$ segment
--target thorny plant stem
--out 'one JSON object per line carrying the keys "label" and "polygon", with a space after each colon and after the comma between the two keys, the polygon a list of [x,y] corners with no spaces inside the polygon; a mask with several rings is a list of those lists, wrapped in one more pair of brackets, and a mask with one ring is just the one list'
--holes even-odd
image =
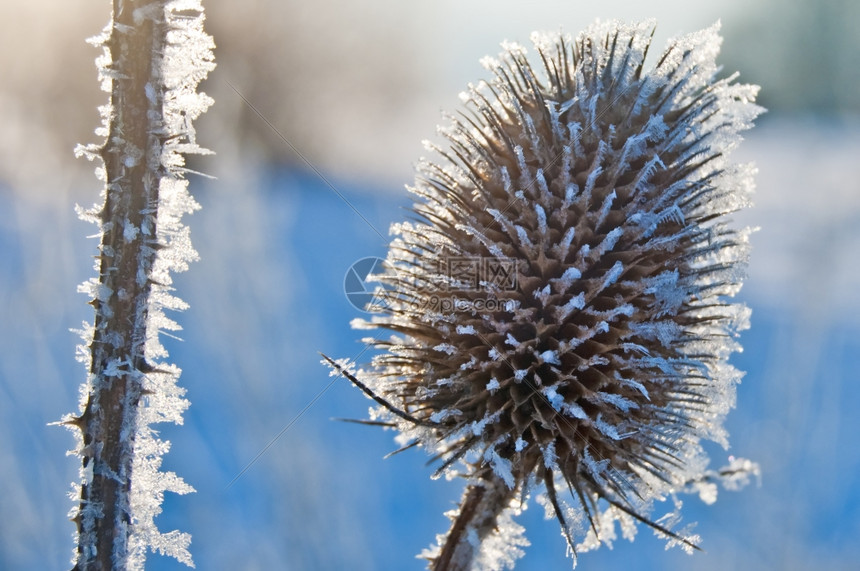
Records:
{"label": "thorny plant stem", "polygon": [[82,451],[84,471],[93,474],[82,483],[79,512],[75,518],[78,529],[77,570],[104,570],[120,568],[127,557],[132,526],[130,501],[132,476],[132,464],[138,406],[143,394],[142,380],[150,368],[144,357],[147,321],[152,284],[149,278],[158,247],[155,236],[159,186],[165,168],[160,164],[162,99],[159,66],[152,61],[164,50],[167,27],[163,19],[164,0],[159,0],[143,6],[133,0],[114,0],[109,45],[112,63],[111,114],[108,137],[100,152],[106,172],[105,204],[101,213],[102,234],[99,261],[99,295],[94,299],[95,319],[91,348],[90,389],[83,415],[73,420],[83,431],[84,447]]}
{"label": "thorny plant stem", "polygon": [[491,473],[478,482],[468,485],[461,500],[459,510],[452,523],[438,556],[430,562],[431,571],[469,571],[483,541],[496,529],[498,518],[502,511],[508,507],[517,490],[510,489],[500,478]]}

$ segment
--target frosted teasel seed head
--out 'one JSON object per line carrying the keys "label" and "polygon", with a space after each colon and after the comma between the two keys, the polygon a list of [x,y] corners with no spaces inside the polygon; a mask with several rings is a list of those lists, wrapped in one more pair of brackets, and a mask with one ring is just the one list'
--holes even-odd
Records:
{"label": "frosted teasel seed head", "polygon": [[393,332],[393,338],[368,340],[379,352],[368,366],[356,370],[328,361],[382,405],[372,415],[398,428],[404,445],[418,442],[442,461],[437,474],[461,474],[474,482],[498,478],[523,498],[538,484],[549,513],[555,515],[571,548],[587,549],[613,540],[615,520],[630,537],[641,520],[673,542],[693,546],[694,538],[648,518],[653,502],[693,489],[710,498],[715,477],[701,444],[706,439],[728,446],[722,420],[733,404],[741,374],[727,362],[739,331],[748,326],[748,309],[729,300],[740,288],[747,257],[747,230],[732,228],[725,216],[747,205],[754,169],[729,162],[728,155],[762,109],[753,103],[758,87],[717,79],[718,25],[671,41],[652,69],[644,66],[654,24],[597,23],[574,39],[560,34],[533,34],[536,58],[519,45],[505,44],[500,58],[483,61],[493,78],[463,93],[466,110],[450,120],[438,162],[422,161],[414,188],[416,220],[394,226],[386,273],[377,277],[389,290],[382,314],[354,325]]}

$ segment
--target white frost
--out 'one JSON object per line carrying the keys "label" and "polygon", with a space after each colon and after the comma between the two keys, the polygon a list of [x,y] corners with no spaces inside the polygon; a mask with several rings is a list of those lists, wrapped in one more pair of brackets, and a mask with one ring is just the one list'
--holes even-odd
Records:
{"label": "white frost", "polygon": [[[187,305],[171,294],[171,273],[182,271],[198,257],[191,245],[188,229],[180,219],[200,207],[188,193],[184,154],[210,152],[197,145],[193,121],[211,105],[212,99],[196,90],[199,82],[214,68],[213,40],[203,29],[203,8],[201,0],[176,0],[161,7],[156,2],[133,13],[138,25],[148,19],[163,24],[166,35],[155,51],[145,94],[151,106],[147,115],[150,132],[159,134],[145,150],[125,145],[120,160],[127,169],[145,163],[159,201],[146,211],[139,227],[126,220],[105,223],[100,229],[102,233],[117,225],[127,243],[144,239],[151,254],[134,269],[138,285],[151,284],[148,298],[137,306],[137,321],[144,325],[144,338],[132,340],[143,349],[134,362],[141,357],[154,369],[145,373],[133,369],[131,357],[111,360],[100,377],[91,374],[81,392],[85,395],[93,393],[108,378],[123,375],[135,378],[144,391],[135,415],[130,415],[117,438],[132,459],[132,474],[119,474],[115,477],[131,481],[130,496],[124,500],[131,517],[131,529],[116,528],[118,534],[130,533],[125,553],[120,546],[112,558],[123,569],[143,569],[147,551],[159,552],[194,567],[189,550],[190,535],[178,531],[160,532],[155,524],[165,492],[185,494],[194,490],[174,473],[161,471],[162,456],[169,450],[169,442],[160,440],[151,425],[163,422],[182,423],[182,415],[188,406],[183,389],[177,385],[180,369],[160,361],[168,354],[159,341],[159,333],[179,329],[179,325],[165,315],[165,310],[182,310]],[[103,50],[97,61],[102,88],[109,93],[118,76],[108,46],[112,33],[130,33],[117,25],[108,27],[91,42]],[[91,279],[81,288],[96,300],[107,302],[113,292]],[[104,124],[96,133],[106,137],[114,110],[108,105],[99,108]],[[118,348],[127,342],[114,332],[104,332],[101,340]],[[75,153],[93,160],[98,154],[98,145],[79,146]],[[112,316],[108,303],[96,304],[96,312],[103,317]],[[101,223],[94,211],[78,210],[83,219]],[[82,550],[93,554],[95,546],[85,544],[89,537],[82,537]],[[89,349],[85,346],[78,356],[89,366]],[[83,519],[96,517],[87,506],[80,512]],[[93,338],[92,326],[84,333],[86,346]],[[120,289],[116,298],[127,301],[129,293]],[[101,254],[111,258],[117,252],[104,247]],[[105,168],[97,167],[99,178],[106,181]],[[82,469],[82,479],[86,482],[92,476]]]}

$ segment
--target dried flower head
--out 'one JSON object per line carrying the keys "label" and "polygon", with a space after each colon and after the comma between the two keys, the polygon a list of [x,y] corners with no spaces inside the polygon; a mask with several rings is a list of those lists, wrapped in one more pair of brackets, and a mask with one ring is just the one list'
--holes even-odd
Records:
{"label": "dried flower head", "polygon": [[[652,502],[685,490],[713,488],[701,442],[706,439],[727,445],[722,419],[733,405],[740,374],[727,361],[738,331],[747,327],[748,309],[726,300],[739,290],[747,254],[747,233],[727,226],[726,215],[746,206],[753,168],[729,163],[726,156],[762,109],[753,104],[757,87],[717,78],[718,26],[672,41],[652,70],[643,66],[653,33],[653,23],[628,26],[613,22],[594,25],[573,41],[562,34],[533,35],[539,69],[532,68],[523,47],[507,43],[499,60],[484,61],[494,77],[462,94],[467,108],[444,131],[446,148],[432,147],[443,160],[421,163],[414,189],[416,221],[395,225],[383,282],[388,302],[380,314],[358,326],[395,332],[390,340],[369,340],[380,352],[365,369],[353,370],[346,362],[328,362],[381,404],[374,417],[401,430],[404,445],[420,444],[439,457],[441,473],[466,475],[471,481],[448,534],[428,556],[434,569],[460,569],[490,556],[481,541],[504,530],[499,518],[539,489],[548,511],[557,517],[570,548],[586,549],[614,539],[614,521],[619,519],[625,536],[632,536],[635,520],[646,522],[671,541],[693,546],[694,538],[648,518]],[[487,566],[512,565],[518,551],[515,544]],[[746,470],[725,472],[735,478]]]}

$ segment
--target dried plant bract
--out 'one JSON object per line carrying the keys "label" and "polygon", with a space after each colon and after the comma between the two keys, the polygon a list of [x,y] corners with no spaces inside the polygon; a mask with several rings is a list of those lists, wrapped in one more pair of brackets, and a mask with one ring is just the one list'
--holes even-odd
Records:
{"label": "dried plant bract", "polygon": [[740,289],[748,253],[748,230],[734,228],[726,216],[747,205],[754,168],[731,163],[727,157],[762,109],[753,103],[758,87],[717,78],[718,26],[673,40],[650,68],[646,64],[654,23],[632,24],[597,23],[574,39],[558,33],[533,35],[534,54],[515,44],[505,44],[499,59],[484,60],[493,79],[470,87],[462,96],[465,106],[442,131],[447,143],[431,147],[439,158],[421,163],[414,188],[416,220],[394,225],[386,272],[378,277],[388,298],[377,316],[354,325],[390,334],[369,339],[379,353],[363,369],[345,361],[327,361],[380,403],[372,418],[397,428],[403,445],[420,444],[439,459],[438,475],[463,475],[469,482],[450,529],[425,556],[434,570],[512,567],[526,542],[511,517],[534,495],[558,521],[572,554],[613,541],[618,521],[623,535],[631,539],[639,521],[674,543],[693,549],[699,540],[677,524],[677,508],[668,517],[653,518],[654,503],[693,490],[712,502],[717,479],[744,480],[758,468],[739,459],[721,471],[711,471],[701,442],[709,440],[728,446],[722,420],[733,405],[741,373],[728,363],[739,331],[748,326],[748,309],[729,300]]}

